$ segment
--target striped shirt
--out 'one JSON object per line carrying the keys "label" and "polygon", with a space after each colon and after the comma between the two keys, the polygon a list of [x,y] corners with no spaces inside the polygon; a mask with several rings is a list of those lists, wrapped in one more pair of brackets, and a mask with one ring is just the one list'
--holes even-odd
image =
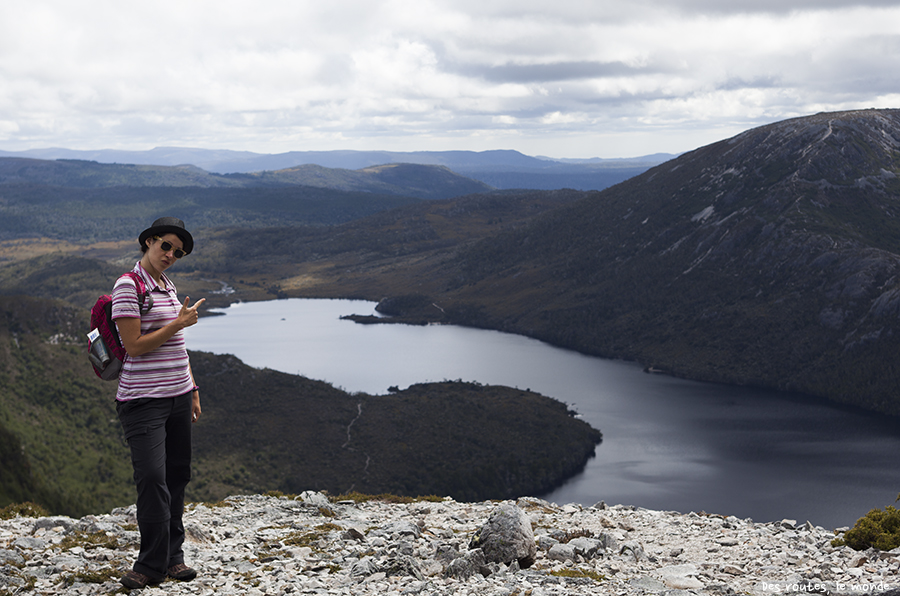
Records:
{"label": "striped shirt", "polygon": [[[180,330],[159,347],[145,354],[137,356],[128,355],[123,363],[118,382],[117,401],[125,401],[140,398],[165,398],[178,396],[190,392],[193,388],[183,330]],[[174,284],[162,273],[165,289],[161,288],[143,268],[139,261],[133,269],[143,280],[146,288],[150,290],[153,300],[153,307],[142,316],[139,309],[136,281],[127,276],[122,276],[116,281],[112,295],[112,318],[141,318],[141,335],[146,334],[163,327],[178,317],[181,307]]]}

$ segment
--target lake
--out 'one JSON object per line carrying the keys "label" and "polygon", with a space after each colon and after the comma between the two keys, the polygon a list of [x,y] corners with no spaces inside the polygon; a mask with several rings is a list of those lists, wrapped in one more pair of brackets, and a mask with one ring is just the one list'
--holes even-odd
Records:
{"label": "lake", "polygon": [[[787,518],[831,528],[851,525],[872,508],[892,505],[900,490],[897,456],[900,451],[900,420],[829,405],[802,395],[690,381],[645,372],[636,364],[587,356],[517,335],[453,326],[361,325],[339,317],[350,314],[373,315],[375,303],[362,301],[289,299],[231,305],[222,316],[206,316],[187,332],[190,349],[237,356],[247,364],[323,380],[347,391],[384,395],[389,387],[433,381],[460,380],[530,389],[566,403],[603,434],[603,440],[582,473],[543,498],[559,504],[626,504],[661,510],[709,512],[768,522]],[[207,407],[214,407],[216,396],[205,396]]]}

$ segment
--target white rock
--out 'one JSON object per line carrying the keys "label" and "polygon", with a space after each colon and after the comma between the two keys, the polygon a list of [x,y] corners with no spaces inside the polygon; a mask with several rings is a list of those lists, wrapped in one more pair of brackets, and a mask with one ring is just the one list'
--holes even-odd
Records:
{"label": "white rock", "polygon": [[705,586],[699,579],[692,577],[675,577],[671,578],[667,578],[665,581],[666,586],[675,589],[690,590],[701,589]]}
{"label": "white rock", "polygon": [[687,590],[704,588],[704,584],[696,577],[698,570],[696,566],[692,564],[678,565],[663,567],[658,572],[666,586],[676,589],[683,589]]}

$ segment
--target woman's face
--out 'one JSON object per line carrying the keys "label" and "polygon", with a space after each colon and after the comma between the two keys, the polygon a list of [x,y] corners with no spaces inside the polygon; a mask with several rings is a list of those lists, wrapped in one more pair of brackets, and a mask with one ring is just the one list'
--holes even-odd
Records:
{"label": "woman's face", "polygon": [[[147,254],[151,263],[158,271],[162,272],[175,263],[176,259],[175,254],[176,250],[183,251],[183,242],[176,234],[170,233],[158,238],[154,237],[147,240],[148,248]],[[169,250],[163,250],[164,244]]]}

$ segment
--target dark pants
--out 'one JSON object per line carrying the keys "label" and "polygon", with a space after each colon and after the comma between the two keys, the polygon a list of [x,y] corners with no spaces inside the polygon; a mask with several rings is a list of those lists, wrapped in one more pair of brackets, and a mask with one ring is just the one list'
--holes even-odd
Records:
{"label": "dark pants", "polygon": [[137,492],[137,517],[141,538],[140,552],[133,569],[155,580],[165,579],[169,567],[184,562],[183,545],[184,540],[183,513],[185,488],[191,478],[191,393],[173,398],[147,398],[117,403],[117,410],[131,453]]}

